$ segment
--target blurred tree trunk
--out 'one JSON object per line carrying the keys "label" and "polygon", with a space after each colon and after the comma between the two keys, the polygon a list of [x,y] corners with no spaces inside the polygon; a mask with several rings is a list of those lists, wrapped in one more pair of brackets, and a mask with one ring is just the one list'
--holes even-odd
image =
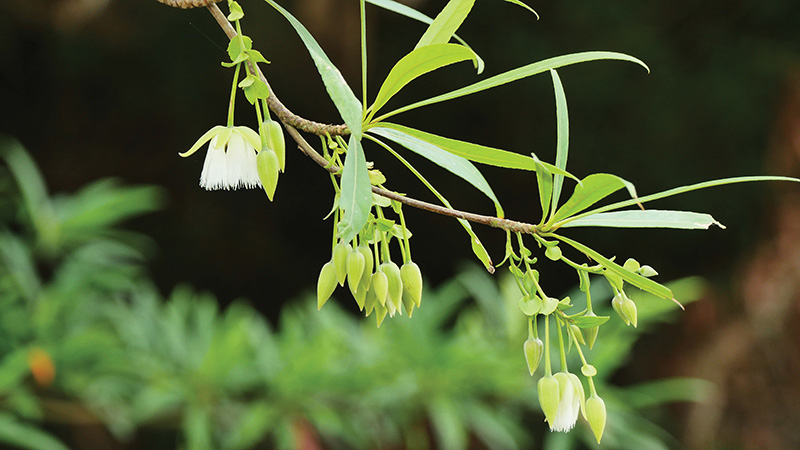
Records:
{"label": "blurred tree trunk", "polygon": [[[800,234],[800,189],[793,183],[770,184],[775,193],[773,204],[765,205],[761,234],[753,237],[756,249],[741,262],[742,271],[735,289],[734,302],[741,303],[741,310],[697,344],[688,364],[687,372],[714,382],[719,389],[712,402],[692,406],[686,423],[684,441],[690,449],[716,448],[779,449],[800,448],[800,358]],[[778,110],[767,167],[768,173],[800,177],[800,70],[795,70],[788,77]],[[714,325],[714,318],[729,313],[706,308],[695,317],[706,330]],[[730,302],[715,305],[730,310]]]}

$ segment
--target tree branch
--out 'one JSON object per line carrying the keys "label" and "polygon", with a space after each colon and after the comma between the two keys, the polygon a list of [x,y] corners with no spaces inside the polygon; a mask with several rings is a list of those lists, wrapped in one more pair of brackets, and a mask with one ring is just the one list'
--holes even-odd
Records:
{"label": "tree branch", "polygon": [[[251,73],[257,74],[269,89],[270,94],[267,100],[269,108],[281,121],[290,135],[298,145],[299,149],[319,165],[332,173],[339,173],[341,169],[337,166],[331,164],[312,147],[298,131],[299,130],[321,136],[330,135],[342,135],[349,134],[346,125],[326,125],[297,116],[281,103],[258,66],[247,61],[248,67]],[[517,221],[467,212],[445,207],[408,197],[373,185],[371,190],[376,194],[415,208],[442,215],[514,232],[533,234],[538,232],[536,225]],[[234,39],[237,35],[236,31],[216,4],[219,0],[156,0],[167,5],[184,9],[205,6],[210,12],[229,39]]]}

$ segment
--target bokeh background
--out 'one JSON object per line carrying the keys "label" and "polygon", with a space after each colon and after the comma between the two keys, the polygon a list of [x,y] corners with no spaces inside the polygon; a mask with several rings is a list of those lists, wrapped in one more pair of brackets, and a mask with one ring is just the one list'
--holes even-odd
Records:
{"label": "bokeh background", "polygon": [[[168,204],[164,210],[138,219],[130,226],[154,238],[151,275],[164,292],[183,281],[215,293],[223,305],[244,296],[273,322],[285,300],[312,289],[320,266],[329,259],[330,225],[321,221],[330,208],[332,193],[328,177],[298,151],[291,151],[273,204],[259,191],[205,193],[197,185],[203,157],[178,158],[207,128],[225,122],[231,72],[218,64],[225,59],[225,37],[205,10],[180,11],[151,1],[87,0],[5,0],[0,6],[0,133],[18,138],[32,154],[53,191],[71,191],[94,179],[112,176],[134,183],[163,186]],[[580,177],[593,172],[610,172],[631,180],[643,194],[709,179],[750,174],[800,175],[800,6],[789,0],[704,1],[678,5],[664,0],[597,2],[568,0],[532,3],[542,20],[500,0],[480,0],[459,33],[486,60],[486,76],[560,54],[590,50],[616,50],[639,57],[651,67],[650,75],[634,65],[617,62],[592,63],[560,69],[570,107],[570,171]],[[699,274],[712,282],[704,299],[691,305],[678,323],[643,340],[634,350],[637,363],[616,375],[621,381],[668,375],[699,376],[720,386],[714,398],[701,405],[675,407],[675,430],[684,446],[704,449],[713,442],[736,448],[796,448],[800,446],[799,337],[797,329],[800,264],[800,202],[796,185],[757,184],[718,188],[659,202],[658,207],[710,212],[729,228],[706,231],[582,231],[573,235],[604,253],[635,258],[656,268],[664,281]],[[553,160],[556,137],[551,78],[542,75],[473,96],[403,114],[403,123],[444,135]],[[312,63],[293,30],[266,3],[245,2],[245,31],[272,64],[263,68],[279,98],[297,114],[325,123],[338,121]],[[359,86],[358,3],[348,0],[282,1],[305,23],[354,87]],[[455,275],[462,260],[472,259],[467,240],[454,221],[409,210],[415,257],[432,287]],[[372,95],[395,60],[411,49],[425,26],[371,7],[368,15]],[[483,170],[511,218],[537,221],[535,181],[529,174]],[[479,79],[466,63],[416,81],[393,104],[423,98]],[[449,173],[418,162],[456,207],[491,214],[492,205]],[[428,199],[428,194],[399,166],[374,149],[367,153],[389,177],[388,186]],[[553,291],[568,291],[575,275],[544,265],[541,274]],[[495,259],[502,257],[503,233],[476,229]],[[444,1],[416,0],[407,3],[434,15]],[[255,124],[245,101],[238,103],[238,122]]]}

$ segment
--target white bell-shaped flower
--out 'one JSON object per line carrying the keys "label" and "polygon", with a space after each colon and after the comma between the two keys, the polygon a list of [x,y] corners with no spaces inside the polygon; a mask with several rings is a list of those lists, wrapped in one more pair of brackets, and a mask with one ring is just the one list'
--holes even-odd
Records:
{"label": "white bell-shaped flower", "polygon": [[575,426],[578,416],[581,411],[585,411],[585,395],[583,387],[580,381],[576,375],[566,372],[560,372],[553,375],[558,382],[560,398],[555,418],[550,424],[551,430],[565,432],[570,430]]}
{"label": "white bell-shaped flower", "polygon": [[180,156],[187,157],[194,153],[205,143],[209,142],[207,153],[200,179],[200,186],[207,190],[235,190],[241,188],[259,188],[261,185],[257,170],[256,155],[257,149],[260,145],[260,139],[257,133],[248,127],[230,127],[216,126],[203,135],[188,151],[180,154]]}

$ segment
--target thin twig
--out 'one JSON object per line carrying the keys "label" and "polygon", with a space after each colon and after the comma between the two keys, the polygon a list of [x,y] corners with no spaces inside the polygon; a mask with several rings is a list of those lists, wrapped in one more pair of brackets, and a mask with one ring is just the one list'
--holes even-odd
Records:
{"label": "thin twig", "polygon": [[[383,189],[372,185],[372,191],[377,194],[415,208],[443,215],[510,231],[531,234],[538,232],[535,225],[496,217],[477,214],[445,207],[408,197],[401,194]],[[340,172],[341,168],[335,165],[331,164],[314,149],[295,128],[287,125],[285,127],[292,138],[297,142],[299,149],[316,163],[330,172],[336,174]]]}

